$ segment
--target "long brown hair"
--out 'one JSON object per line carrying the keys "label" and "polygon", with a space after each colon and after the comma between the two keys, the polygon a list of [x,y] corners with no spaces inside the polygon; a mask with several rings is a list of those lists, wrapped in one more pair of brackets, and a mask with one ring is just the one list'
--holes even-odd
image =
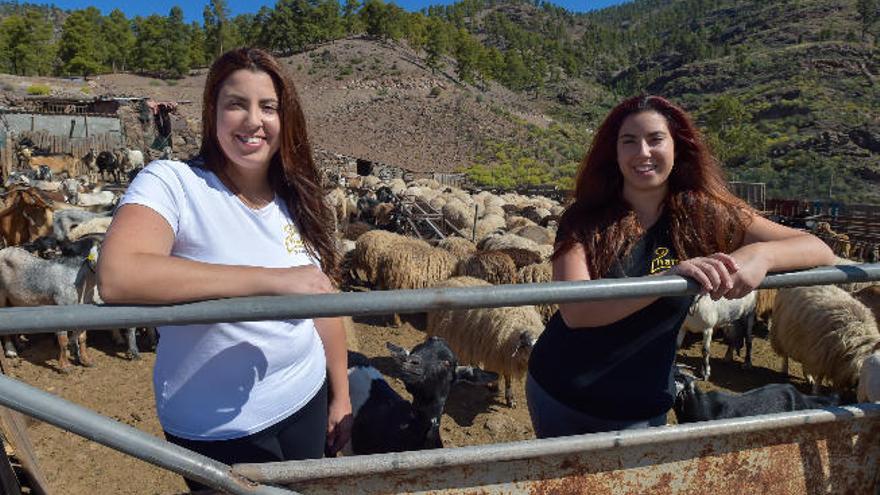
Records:
{"label": "long brown hair", "polygon": [[644,232],[632,207],[623,196],[623,178],[617,162],[617,140],[619,131],[626,118],[636,113],[652,111],[664,117],[674,141],[675,162],[668,179],[668,191],[663,203],[664,213],[669,220],[670,233],[677,256],[682,259],[719,252],[730,252],[741,245],[754,211],[728,190],[719,165],[709,151],[700,133],[684,110],[660,96],[637,96],[625,100],[612,109],[595,134],[589,151],[582,161],[575,182],[574,201],[561,216],[554,259],[577,243],[583,243],[587,253],[587,265],[592,278],[604,277],[615,260],[625,256]]}
{"label": "long brown hair", "polygon": [[202,135],[200,154],[209,170],[216,172],[228,166],[227,159],[220,146],[217,136],[217,101],[222,83],[235,71],[244,69],[256,72],[264,72],[272,78],[279,101],[279,116],[281,123],[281,143],[278,151],[271,159],[269,169],[269,179],[273,189],[284,200],[309,252],[320,259],[322,270],[335,281],[339,281],[339,259],[332,233],[329,226],[333,225],[333,213],[324,201],[324,195],[319,172],[314,162],[301,104],[293,83],[283,72],[277,60],[265,51],[254,48],[238,48],[222,54],[212,65],[208,74],[203,95]]}

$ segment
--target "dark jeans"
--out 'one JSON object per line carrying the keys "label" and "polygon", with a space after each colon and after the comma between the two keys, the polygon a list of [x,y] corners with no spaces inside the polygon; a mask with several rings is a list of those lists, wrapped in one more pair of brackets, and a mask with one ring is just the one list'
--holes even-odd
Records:
{"label": "dark jeans", "polygon": [[528,374],[526,378],[526,394],[530,416],[537,438],[545,438],[611,431],[661,426],[666,424],[666,414],[640,421],[624,420],[613,420],[595,417],[573,409],[560,402],[550,395]]}
{"label": "dark jeans", "polygon": [[[328,420],[328,386],[326,381],[318,393],[301,409],[283,420],[260,431],[244,437],[229,440],[211,441],[201,441],[185,439],[163,432],[167,441],[204,455],[220,462],[230,465],[238,463],[258,463],[323,458],[324,452]],[[209,487],[185,478],[190,491],[205,490]]]}

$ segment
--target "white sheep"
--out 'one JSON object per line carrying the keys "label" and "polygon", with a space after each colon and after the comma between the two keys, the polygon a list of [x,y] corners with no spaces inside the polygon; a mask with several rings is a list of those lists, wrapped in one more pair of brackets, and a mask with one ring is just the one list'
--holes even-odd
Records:
{"label": "white sheep", "polygon": [[[783,357],[783,373],[788,374],[790,357],[802,363],[804,374],[812,385],[815,393],[825,379],[829,380],[834,388],[840,391],[847,391],[857,386],[863,366],[867,360],[880,354],[880,334],[875,318],[869,309],[841,288],[831,285],[780,289],[775,300],[770,335],[771,346],[776,353]],[[874,385],[880,377],[873,377]],[[877,369],[874,363],[869,369]]]}
{"label": "white sheep", "polygon": [[[752,291],[741,299],[730,299],[722,298],[716,301],[707,296],[699,296],[693,303],[683,324],[679,331],[677,339],[677,346],[680,347],[687,331],[694,333],[702,334],[703,339],[702,356],[703,360],[701,373],[704,380],[708,380],[711,373],[709,358],[710,348],[714,328],[730,324],[742,319],[747,319],[747,326],[746,335],[751,335],[751,330],[755,321],[756,293]],[[751,343],[747,338],[746,343],[746,368],[751,367]],[[732,359],[733,346],[729,344],[726,359]]]}
{"label": "white sheep", "polygon": [[[428,312],[426,333],[444,338],[462,363],[476,365],[504,376],[505,384],[505,399],[508,407],[515,407],[511,386],[511,376],[521,377],[525,374],[531,349],[544,328],[544,324],[537,310],[532,305],[519,307],[479,308],[459,310],[436,310]],[[487,287],[491,285],[486,281],[470,277],[454,277],[433,286],[439,288]]]}

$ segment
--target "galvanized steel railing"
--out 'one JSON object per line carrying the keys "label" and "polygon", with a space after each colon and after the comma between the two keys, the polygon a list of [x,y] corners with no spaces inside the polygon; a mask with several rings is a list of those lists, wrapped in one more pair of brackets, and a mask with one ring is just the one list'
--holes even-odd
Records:
{"label": "galvanized steel railing", "polygon": [[[83,305],[0,309],[0,335],[79,329],[106,329],[148,325],[152,326],[237,321],[421,312],[427,310],[511,306],[541,303],[693,294],[699,292],[699,286],[691,280],[676,276],[653,276],[643,278],[494,286],[478,288],[405,290],[339,294],[236,298],[166,306],[105,306]],[[235,469],[174,445],[10,378],[0,376],[0,404],[220,490],[236,494],[271,494],[294,493],[284,489],[253,483],[246,478],[275,483],[311,476],[319,478],[341,469],[365,472],[387,469],[375,456],[282,463],[259,467],[243,464]],[[880,281],[880,263],[817,268],[804,271],[770,275],[761,284],[761,288]],[[435,466],[447,463],[443,454],[434,451],[388,457],[394,464],[406,459]],[[486,446],[481,455],[498,450],[501,456],[513,455],[510,449]],[[527,446],[540,449],[552,445],[543,440]],[[812,421],[811,417],[796,416],[798,421]],[[876,409],[869,407],[868,414],[876,417]]]}
{"label": "galvanized steel railing", "polygon": [[[355,316],[421,312],[434,309],[454,309],[511,306],[551,302],[556,303],[580,301],[694,294],[700,291],[697,282],[678,276],[651,276],[622,279],[605,279],[581,282],[556,282],[533,284],[499,285],[488,287],[379,291],[363,293],[344,293],[325,295],[268,296],[224,299],[164,306],[108,306],[84,305],[66,306],[60,312],[58,306],[8,308],[0,309],[0,335],[81,329],[107,329],[140,326],[180,325],[185,324],[340,316],[344,315]],[[769,275],[759,287],[768,288],[862,282],[880,280],[880,263],[823,267],[803,271]]]}

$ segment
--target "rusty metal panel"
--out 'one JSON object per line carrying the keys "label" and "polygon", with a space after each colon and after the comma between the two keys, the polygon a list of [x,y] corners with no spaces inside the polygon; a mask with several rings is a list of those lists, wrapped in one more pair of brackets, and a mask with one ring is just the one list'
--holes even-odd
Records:
{"label": "rusty metal panel", "polygon": [[236,465],[233,471],[259,482],[285,484],[305,495],[410,493],[419,494],[644,494],[753,494],[768,495],[837,494],[869,495],[880,493],[880,404],[863,404],[852,407],[761,416],[688,425],[461,448],[285,463]]}

